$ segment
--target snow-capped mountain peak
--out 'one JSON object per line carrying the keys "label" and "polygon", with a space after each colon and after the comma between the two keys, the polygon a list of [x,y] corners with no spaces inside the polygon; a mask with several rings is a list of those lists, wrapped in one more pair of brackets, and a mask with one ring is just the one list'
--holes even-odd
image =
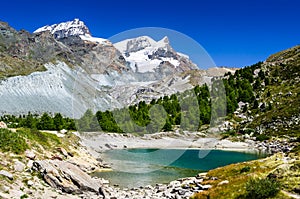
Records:
{"label": "snow-capped mountain peak", "polygon": [[47,25],[36,30],[34,33],[49,31],[54,35],[56,39],[58,39],[71,36],[84,35],[90,35],[90,32],[88,28],[84,23],[85,22],[78,20],[80,19],[74,19],[73,21],[69,21],[60,23],[59,24]]}
{"label": "snow-capped mountain peak", "polygon": [[178,53],[171,47],[169,39],[167,36],[163,37],[161,40],[157,41],[148,36],[141,36],[136,38],[128,39],[115,43],[114,45],[123,55],[125,59],[129,64],[133,71],[141,73],[152,72],[159,70],[163,70],[163,65],[165,66],[164,68],[169,67],[176,71],[181,71],[183,67],[188,68],[196,68],[196,66],[191,62],[187,56],[181,53]]}
{"label": "snow-capped mountain peak", "polygon": [[104,44],[111,44],[107,39],[92,37],[88,28],[84,23],[84,22],[76,18],[72,21],[70,21],[59,23],[60,24],[47,25],[38,29],[33,32],[36,33],[50,31],[52,35],[53,34],[56,39],[67,38],[65,37],[75,36],[79,36],[82,40],[92,42]]}

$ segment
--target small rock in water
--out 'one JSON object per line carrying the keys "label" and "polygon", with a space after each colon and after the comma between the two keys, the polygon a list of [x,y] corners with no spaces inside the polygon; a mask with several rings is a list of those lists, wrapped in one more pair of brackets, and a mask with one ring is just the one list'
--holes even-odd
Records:
{"label": "small rock in water", "polygon": [[100,181],[104,184],[109,184],[109,180],[103,179]]}

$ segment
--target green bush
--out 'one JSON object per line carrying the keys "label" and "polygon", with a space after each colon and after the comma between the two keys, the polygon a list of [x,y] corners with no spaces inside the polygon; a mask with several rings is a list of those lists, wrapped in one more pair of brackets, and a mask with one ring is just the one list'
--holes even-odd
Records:
{"label": "green bush", "polygon": [[248,166],[243,167],[240,171],[240,173],[242,173],[249,172],[251,168]]}
{"label": "green bush", "polygon": [[7,129],[0,129],[0,147],[1,151],[8,152],[8,151],[12,152],[16,154],[20,154],[24,152],[27,148],[28,150],[28,145],[26,142],[26,141],[23,136],[16,132],[13,132]]}
{"label": "green bush", "polygon": [[266,178],[266,179],[251,178],[246,184],[246,193],[247,191],[246,198],[249,199],[264,199],[276,196],[280,190],[280,183],[275,179],[270,179]]}
{"label": "green bush", "polygon": [[270,137],[264,134],[259,134],[261,135],[256,136],[256,140],[259,141],[269,140],[270,138]]}

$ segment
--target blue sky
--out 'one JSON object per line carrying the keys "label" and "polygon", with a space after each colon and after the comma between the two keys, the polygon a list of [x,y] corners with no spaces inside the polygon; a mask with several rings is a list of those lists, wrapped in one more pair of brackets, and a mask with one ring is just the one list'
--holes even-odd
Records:
{"label": "blue sky", "polygon": [[85,22],[94,36],[107,38],[124,31],[135,28],[146,27],[161,27],[175,30],[187,35],[202,45],[218,66],[226,66],[239,67],[253,64],[259,61],[264,60],[271,54],[290,47],[300,44],[300,1],[296,0],[205,0],[164,0],[153,0],[149,1],[141,0],[129,1],[131,0],[113,1],[104,0],[66,1],[32,1],[34,0],[20,1],[11,0],[1,2],[0,20],[5,21],[18,30],[25,29],[32,32],[41,26],[79,18]]}

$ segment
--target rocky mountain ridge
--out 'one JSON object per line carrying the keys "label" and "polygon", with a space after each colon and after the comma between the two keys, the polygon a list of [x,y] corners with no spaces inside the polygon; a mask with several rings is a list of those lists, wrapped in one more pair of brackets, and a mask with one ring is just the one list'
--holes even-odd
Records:
{"label": "rocky mountain ridge", "polygon": [[[29,111],[38,113],[47,112],[60,112],[65,115],[79,117],[88,108],[95,110],[104,110],[116,108],[143,100],[149,100],[189,89],[194,84],[208,83],[213,76],[205,71],[196,70],[196,66],[186,56],[176,52],[171,47],[167,38],[157,42],[149,38],[143,39],[144,37],[126,41],[130,52],[120,51],[112,43],[105,39],[92,37],[88,29],[81,20],[76,19],[73,21],[42,27],[32,34],[25,31],[16,31],[6,23],[0,23],[0,59],[1,91],[0,106],[1,114],[25,114]],[[133,53],[144,53],[147,48],[151,48],[151,53],[142,55],[148,57],[142,65],[136,64],[140,70],[134,70],[132,63],[139,63],[138,56],[136,60],[130,58]],[[143,90],[143,97],[136,96]],[[201,77],[196,77],[195,73]],[[155,62],[154,67],[151,63]],[[129,57],[125,57],[129,53]]]}

